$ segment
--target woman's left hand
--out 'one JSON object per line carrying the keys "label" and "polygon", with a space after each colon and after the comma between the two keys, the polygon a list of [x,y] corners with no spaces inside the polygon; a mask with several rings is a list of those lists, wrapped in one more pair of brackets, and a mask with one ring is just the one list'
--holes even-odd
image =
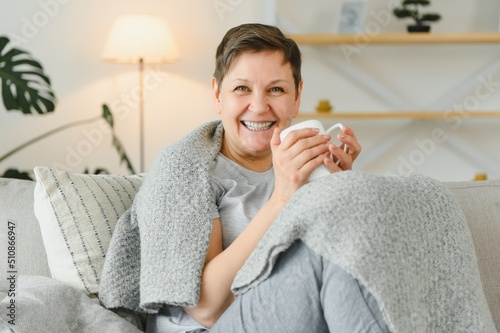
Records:
{"label": "woman's left hand", "polygon": [[[324,163],[330,171],[334,172],[346,170],[351,170],[353,162],[357,158],[360,153],[362,149],[356,137],[354,132],[350,127],[344,126],[342,133],[337,135],[337,139],[342,143],[339,147],[330,142],[329,146],[329,150],[333,156],[333,160],[329,158],[325,158]],[[343,151],[345,146],[347,146],[347,151]]]}

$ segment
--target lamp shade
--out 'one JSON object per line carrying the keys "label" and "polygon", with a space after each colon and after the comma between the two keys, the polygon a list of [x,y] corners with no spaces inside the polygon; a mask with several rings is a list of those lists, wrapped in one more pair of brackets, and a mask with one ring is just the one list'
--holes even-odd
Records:
{"label": "lamp shade", "polygon": [[115,19],[102,55],[105,60],[123,63],[137,63],[142,59],[144,63],[158,63],[175,61],[179,56],[172,34],[164,18],[157,15],[127,15]]}

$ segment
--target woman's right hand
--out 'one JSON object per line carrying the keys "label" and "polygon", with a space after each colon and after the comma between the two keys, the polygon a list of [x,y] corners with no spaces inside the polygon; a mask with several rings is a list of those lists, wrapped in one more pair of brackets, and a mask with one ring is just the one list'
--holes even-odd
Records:
{"label": "woman's right hand", "polygon": [[318,135],[318,129],[312,128],[307,128],[291,131],[281,142],[280,137],[280,129],[275,128],[271,141],[271,147],[273,158],[273,165],[275,176],[275,187],[273,195],[275,199],[287,202],[302,185],[306,183],[310,174],[318,167],[324,163],[325,157],[328,157],[330,153],[327,145],[330,141],[331,135]]}

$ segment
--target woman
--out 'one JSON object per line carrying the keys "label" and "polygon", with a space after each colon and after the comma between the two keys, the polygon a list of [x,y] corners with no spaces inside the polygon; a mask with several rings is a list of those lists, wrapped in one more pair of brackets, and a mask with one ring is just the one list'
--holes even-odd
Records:
{"label": "woman", "polygon": [[244,24],[228,31],[217,49],[215,73],[212,82],[215,110],[221,117],[223,130],[220,152],[210,166],[212,226],[207,254],[201,275],[200,301],[193,307],[164,306],[158,315],[150,315],[148,319],[148,332],[202,332],[209,328],[211,332],[389,332],[374,298],[354,278],[334,264],[323,259],[299,241],[281,255],[270,277],[257,287],[236,298],[231,291],[231,285],[237,273],[285,205],[298,189],[304,185],[313,170],[323,163],[332,173],[350,169],[361,148],[352,130],[346,126],[338,139],[348,147],[347,151],[330,143],[330,135],[319,135],[316,129],[303,129],[294,131],[281,142],[279,138],[280,131],[289,126],[299,111],[302,87],[300,51],[295,43],[286,37],[275,27],[259,24]]}

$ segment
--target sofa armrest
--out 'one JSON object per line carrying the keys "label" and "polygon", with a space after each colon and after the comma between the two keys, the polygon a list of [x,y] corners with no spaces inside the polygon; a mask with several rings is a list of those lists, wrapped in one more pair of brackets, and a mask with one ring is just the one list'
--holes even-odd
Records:
{"label": "sofa armrest", "polygon": [[497,328],[500,329],[500,246],[498,245],[500,241],[500,180],[490,180],[475,182],[471,181],[457,182],[445,182],[445,185],[449,188],[456,198],[462,209],[467,220],[475,247],[482,282],[485,294],[492,316]]}
{"label": "sofa armrest", "polygon": [[50,277],[50,271],[48,266],[46,254],[38,222],[34,214],[34,192],[35,182],[26,180],[0,178],[0,245],[8,244],[8,234],[9,230],[15,232],[15,253],[10,253],[15,255],[14,269],[10,269],[7,262],[9,254],[7,246],[0,246],[0,299],[4,298],[8,289],[7,273],[12,270],[19,275],[41,275]]}

